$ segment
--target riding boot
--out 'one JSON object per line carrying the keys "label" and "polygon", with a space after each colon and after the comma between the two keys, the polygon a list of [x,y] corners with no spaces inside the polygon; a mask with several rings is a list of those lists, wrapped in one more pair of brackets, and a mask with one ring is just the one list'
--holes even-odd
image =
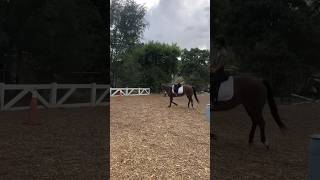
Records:
{"label": "riding boot", "polygon": [[216,83],[213,95],[214,96],[213,99],[213,103],[214,105],[218,104],[218,96],[220,83]]}

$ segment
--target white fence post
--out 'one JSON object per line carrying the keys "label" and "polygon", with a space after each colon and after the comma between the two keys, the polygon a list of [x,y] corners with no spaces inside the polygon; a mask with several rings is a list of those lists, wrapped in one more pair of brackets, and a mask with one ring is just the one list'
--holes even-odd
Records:
{"label": "white fence post", "polygon": [[[47,84],[8,84],[0,83],[0,111],[9,110],[18,110],[29,109],[29,105],[15,106],[17,102],[23,98],[30,92],[37,96],[39,101],[43,104],[38,107],[43,108],[49,107],[48,108],[60,107],[64,108],[73,107],[84,107],[102,105],[108,105],[108,102],[103,102],[103,100],[108,94],[109,85],[92,83],[93,84],[59,84],[55,83]],[[90,101],[84,102],[64,103],[72,94],[77,89],[90,89]],[[5,102],[5,91],[9,91],[12,90],[22,90],[15,96],[7,100],[9,102]],[[38,92],[39,88],[41,91],[42,89],[49,90],[49,100],[47,100]],[[58,89],[69,89],[62,97],[58,97],[58,92],[57,94]],[[102,95],[101,95],[97,101],[97,89],[106,89]]]}
{"label": "white fence post", "polygon": [[91,106],[93,106],[93,108],[96,104],[96,83],[92,83],[91,86],[92,84],[91,91]]}
{"label": "white fence post", "polygon": [[110,88],[110,96],[118,96],[117,93],[119,92],[123,92],[123,95],[128,96],[146,95],[150,95],[150,88],[129,88],[125,87],[127,88]]}
{"label": "white fence post", "polygon": [[37,91],[36,87],[35,87],[31,90],[32,98],[38,98],[36,91]]}
{"label": "white fence post", "polygon": [[57,91],[58,87],[57,83],[52,83],[51,86],[50,101],[50,106],[52,107],[56,107],[57,101]]}
{"label": "white fence post", "polygon": [[2,110],[4,105],[5,90],[5,84],[4,83],[0,83],[0,110]]}

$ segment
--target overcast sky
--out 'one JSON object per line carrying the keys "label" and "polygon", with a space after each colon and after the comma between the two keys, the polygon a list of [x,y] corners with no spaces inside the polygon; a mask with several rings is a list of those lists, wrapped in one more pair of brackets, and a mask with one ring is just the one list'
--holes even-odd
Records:
{"label": "overcast sky", "polygon": [[189,49],[190,48],[194,48],[209,49],[210,39],[210,0],[134,0],[139,4],[143,4],[147,7],[147,11],[146,20],[148,21],[149,25],[144,34],[144,41],[146,42],[151,40],[168,43],[177,43],[180,47]]}

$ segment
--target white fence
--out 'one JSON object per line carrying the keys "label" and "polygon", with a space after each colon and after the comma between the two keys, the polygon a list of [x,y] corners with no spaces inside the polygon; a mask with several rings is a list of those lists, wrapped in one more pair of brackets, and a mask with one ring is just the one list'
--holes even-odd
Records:
{"label": "white fence", "polygon": [[146,95],[150,95],[150,88],[110,88],[110,96],[119,96],[121,94],[123,96],[129,96]]}
{"label": "white fence", "polygon": [[[55,83],[49,84],[8,84],[0,83],[0,111],[15,110],[29,109],[29,105],[19,106],[14,106],[17,102],[23,98],[29,93],[35,93],[39,102],[39,108],[48,108],[71,107],[85,107],[92,106],[90,107],[99,106],[104,106],[109,104],[109,102],[103,100],[107,98],[107,95],[111,92],[109,91],[110,85],[91,83],[93,84],[59,84]],[[90,89],[90,102],[80,103],[68,103],[70,104],[65,103],[68,99],[77,89]],[[7,99],[5,103],[5,98],[8,91],[21,91],[10,99]],[[38,92],[42,90],[49,90],[49,98],[46,99]],[[62,97],[58,97],[58,91],[62,89],[67,91]],[[97,94],[97,90],[99,90],[103,93],[98,97]]]}

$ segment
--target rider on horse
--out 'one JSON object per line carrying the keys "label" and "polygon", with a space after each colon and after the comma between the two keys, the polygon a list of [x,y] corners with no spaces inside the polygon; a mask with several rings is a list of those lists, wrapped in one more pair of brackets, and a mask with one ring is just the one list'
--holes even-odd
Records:
{"label": "rider on horse", "polygon": [[181,84],[179,81],[174,87],[174,91],[176,96],[178,96],[178,91],[181,86]]}
{"label": "rider on horse", "polygon": [[[221,36],[219,37],[217,37],[215,41],[216,46],[214,58],[213,60],[214,60],[212,64],[211,65],[210,75],[213,81],[213,95],[210,97],[213,99],[209,100],[214,104],[217,104],[218,102],[218,94],[220,86],[220,84],[224,81],[228,79],[227,75],[225,73],[224,68],[227,55],[226,48],[225,49],[226,45],[225,39]],[[212,130],[209,131],[212,131],[209,136],[216,140],[216,135],[214,134]],[[213,108],[213,106],[209,106],[212,108]],[[213,126],[210,126],[210,130],[211,128]],[[210,112],[212,111],[211,109]]]}
{"label": "rider on horse", "polygon": [[228,79],[227,75],[225,73],[224,68],[227,55],[225,39],[221,36],[219,37],[217,37],[215,42],[216,46],[216,52],[214,56],[214,63],[213,61],[211,72],[213,76],[213,102],[215,105],[218,101],[218,94],[220,86],[222,82]]}

